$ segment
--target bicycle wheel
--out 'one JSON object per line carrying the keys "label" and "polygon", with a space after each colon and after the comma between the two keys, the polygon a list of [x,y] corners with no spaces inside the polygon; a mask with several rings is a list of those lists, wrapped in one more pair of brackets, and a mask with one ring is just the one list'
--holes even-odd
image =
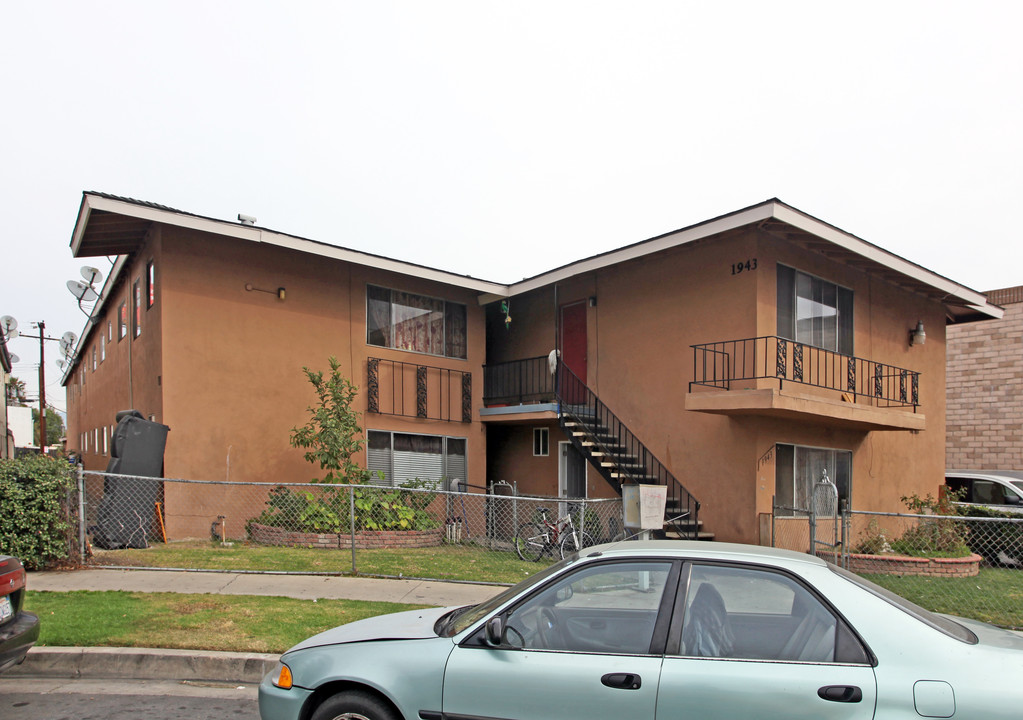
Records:
{"label": "bicycle wheel", "polygon": [[561,558],[596,544],[595,540],[586,531],[574,531],[576,532],[565,531],[560,547],[560,552]]}
{"label": "bicycle wheel", "polygon": [[534,523],[523,523],[519,527],[514,540],[516,552],[521,559],[528,562],[534,562],[540,559],[549,543],[547,530],[544,526]]}

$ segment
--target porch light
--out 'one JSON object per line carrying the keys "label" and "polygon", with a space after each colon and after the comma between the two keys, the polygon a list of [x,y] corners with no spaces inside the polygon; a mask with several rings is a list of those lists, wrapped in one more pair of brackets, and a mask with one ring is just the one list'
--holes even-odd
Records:
{"label": "porch light", "polygon": [[919,320],[915,328],[910,330],[909,343],[910,346],[919,345],[924,345],[926,340],[926,334],[922,321]]}

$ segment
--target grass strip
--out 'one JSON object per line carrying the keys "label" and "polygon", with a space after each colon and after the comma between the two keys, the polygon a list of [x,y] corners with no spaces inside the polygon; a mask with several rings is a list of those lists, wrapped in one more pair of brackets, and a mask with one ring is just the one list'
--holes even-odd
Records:
{"label": "grass strip", "polygon": [[342,624],[383,614],[427,607],[423,605],[347,600],[305,600],[266,596],[128,592],[122,591],[28,591],[26,608],[41,618],[40,645],[138,647],[279,653],[314,634]]}
{"label": "grass strip", "polygon": [[866,578],[919,605],[934,612],[957,615],[1009,628],[1023,628],[1023,572],[1013,569],[981,568],[978,576],[966,578],[864,574]]}
{"label": "grass strip", "polygon": [[[95,550],[91,565],[196,569],[352,573],[352,555],[350,550],[267,546],[236,542],[229,546],[207,541],[181,541],[164,544],[156,543],[145,549]],[[443,580],[489,582],[513,584],[538,571],[557,558],[543,557],[540,562],[523,562],[512,552],[491,551],[472,546],[446,545],[427,548],[356,550],[356,568],[359,574],[432,578]]]}

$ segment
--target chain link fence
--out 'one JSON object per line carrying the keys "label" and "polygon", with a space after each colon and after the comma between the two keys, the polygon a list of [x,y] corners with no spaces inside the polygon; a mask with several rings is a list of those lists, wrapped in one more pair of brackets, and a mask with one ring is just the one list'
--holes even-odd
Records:
{"label": "chain link fence", "polygon": [[774,546],[814,554],[863,576],[933,611],[973,618],[1008,628],[1023,629],[1023,516],[1002,516],[990,511],[975,510],[985,516],[886,513],[842,510],[839,517],[775,505],[772,521],[772,542]]}
{"label": "chain link fence", "polygon": [[[276,484],[152,478],[85,472],[85,530],[93,552],[91,563],[99,566],[203,569],[250,572],[343,573],[476,582],[512,583],[537,570],[537,563],[549,563],[582,547],[619,537],[622,513],[621,499],[595,500],[521,496],[511,484],[497,483],[485,493],[483,488],[440,489],[439,483],[416,481],[399,486],[286,483]],[[520,536],[532,538],[526,553]]]}

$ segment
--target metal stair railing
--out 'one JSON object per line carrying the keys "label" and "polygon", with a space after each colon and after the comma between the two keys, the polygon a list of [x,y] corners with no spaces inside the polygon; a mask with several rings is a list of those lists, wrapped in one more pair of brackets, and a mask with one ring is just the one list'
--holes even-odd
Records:
{"label": "metal stair railing", "polygon": [[[682,537],[695,539],[699,536],[698,513],[700,504],[677,479],[603,402],[564,363],[558,363],[556,392],[560,407],[559,422],[577,448],[584,453],[602,476],[620,495],[622,481],[667,486],[666,523]],[[603,459],[610,459],[611,467],[604,466]]]}

